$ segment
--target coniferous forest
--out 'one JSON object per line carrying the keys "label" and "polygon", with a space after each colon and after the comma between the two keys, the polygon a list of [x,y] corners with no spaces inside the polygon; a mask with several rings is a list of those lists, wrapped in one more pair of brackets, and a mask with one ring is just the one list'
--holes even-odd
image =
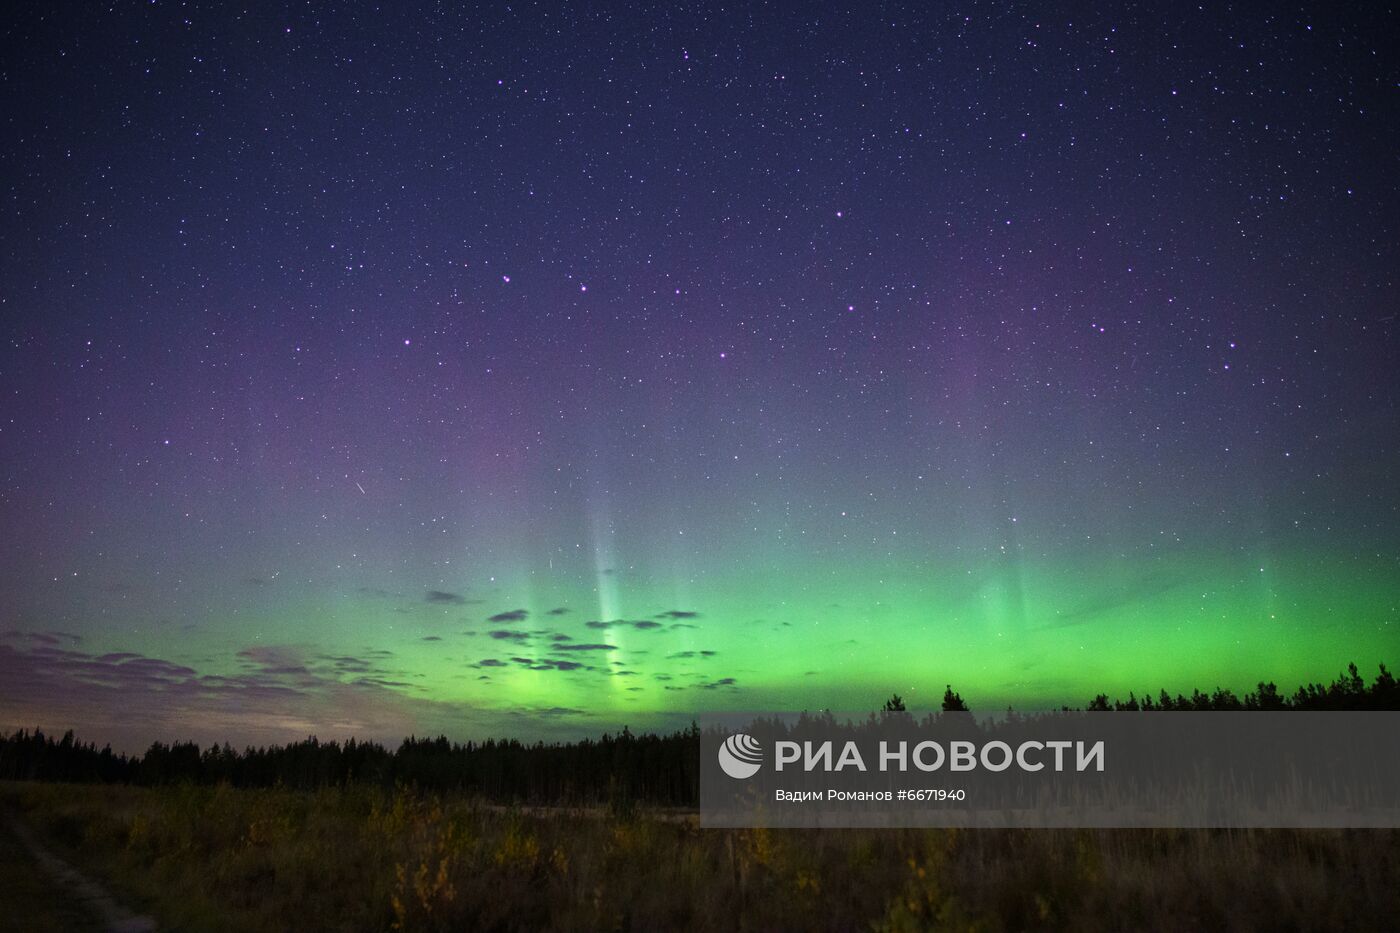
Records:
{"label": "coniferous forest", "polygon": [[[141,755],[128,756],[81,740],[70,731],[57,738],[38,729],[0,734],[0,780],[33,780],[158,786],[183,782],[248,787],[322,788],[361,784],[384,787],[407,785],[438,792],[462,792],[493,800],[549,805],[636,804],[670,807],[694,807],[698,776],[698,727],[692,726],[667,734],[633,734],[626,726],[616,733],[569,743],[525,743],[511,738],[456,742],[443,737],[407,737],[395,748],[368,741],[321,741],[314,737],[290,744],[235,749],[226,744],[202,748],[193,742],[154,743]],[[1328,684],[1310,683],[1286,694],[1272,682],[1259,682],[1257,689],[1241,697],[1225,689],[1174,696],[1166,692],[1121,700],[1098,694],[1084,708],[1091,711],[1303,711],[1400,710],[1400,683],[1382,662],[1374,679],[1368,683],[1354,664]],[[948,687],[941,709],[967,710],[963,698]],[[904,711],[903,701],[895,695],[883,709]]]}

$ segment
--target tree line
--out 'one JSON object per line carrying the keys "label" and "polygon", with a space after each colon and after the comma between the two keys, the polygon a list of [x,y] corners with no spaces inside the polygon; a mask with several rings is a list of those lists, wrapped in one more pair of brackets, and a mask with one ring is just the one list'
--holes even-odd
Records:
{"label": "tree line", "polygon": [[1217,689],[1209,694],[1196,690],[1188,697],[1178,693],[1174,698],[1162,689],[1155,701],[1149,694],[1139,699],[1131,692],[1127,700],[1111,700],[1104,694],[1097,695],[1086,708],[1092,711],[1154,711],[1253,711],[1305,710],[1310,711],[1400,710],[1400,684],[1383,662],[1374,682],[1368,685],[1360,674],[1355,663],[1350,663],[1346,672],[1326,686],[1314,683],[1301,686],[1292,695],[1282,694],[1274,682],[1260,682],[1255,690],[1241,697],[1226,689]]}
{"label": "tree line", "polygon": [[410,736],[393,749],[373,741],[322,741],[314,736],[298,742],[236,750],[226,743],[202,748],[194,742],[154,743],[141,755],[129,756],[77,741],[71,729],[58,739],[38,729],[0,736],[0,779],[169,785],[183,783],[306,789],[363,784],[391,787],[400,783],[438,792],[466,792],[494,800],[540,803],[683,806],[693,803],[698,785],[698,726],[664,735],[635,735],[629,730],[569,743],[523,743],[514,739],[452,742],[443,736],[433,738]]}
{"label": "tree line", "polygon": [[[698,795],[700,729],[693,722],[688,728],[667,734],[633,734],[629,729],[571,743],[523,743],[515,739],[451,742],[445,737],[407,737],[394,749],[370,741],[323,742],[314,737],[288,744],[235,749],[226,743],[202,748],[194,742],[154,743],[142,754],[131,756],[78,741],[71,730],[56,738],[39,729],[0,733],[0,779],[163,785],[181,783],[309,789],[363,784],[386,787],[402,784],[440,792],[463,792],[498,801],[559,805],[606,804],[624,808],[640,803],[656,806],[694,806]],[[1097,711],[1375,710],[1400,710],[1400,686],[1383,663],[1373,683],[1365,683],[1354,663],[1329,685],[1309,684],[1285,695],[1271,681],[1240,698],[1228,690],[1137,698],[1133,693],[1124,701],[1097,695],[1085,708]],[[969,711],[962,697],[948,686],[940,706],[943,712]],[[906,712],[904,700],[896,694],[883,705],[884,712]]]}

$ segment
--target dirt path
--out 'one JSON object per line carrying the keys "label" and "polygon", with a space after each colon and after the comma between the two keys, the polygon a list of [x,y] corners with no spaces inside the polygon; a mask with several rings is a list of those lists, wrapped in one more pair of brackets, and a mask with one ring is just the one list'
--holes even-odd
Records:
{"label": "dirt path", "polygon": [[[0,832],[10,838],[0,841],[0,862],[4,865],[8,883],[0,891],[0,900],[14,900],[4,908],[6,913],[24,910],[37,926],[31,926],[23,920],[14,928],[86,930],[105,930],[111,933],[149,933],[157,928],[152,918],[132,914],[99,885],[45,848],[14,813],[6,811],[0,817]],[[0,928],[6,928],[6,921],[0,919]]]}

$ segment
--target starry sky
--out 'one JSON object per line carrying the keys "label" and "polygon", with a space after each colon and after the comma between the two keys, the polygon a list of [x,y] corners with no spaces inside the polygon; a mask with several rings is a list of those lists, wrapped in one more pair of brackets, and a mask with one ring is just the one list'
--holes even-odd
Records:
{"label": "starry sky", "polygon": [[255,741],[436,732],[550,737],[679,723],[711,709],[872,709],[893,691],[928,709],[950,682],[978,709],[1082,703],[1101,692],[1298,683],[1400,657],[1399,113],[1393,12],[1333,3],[1256,9],[1172,4],[665,4],[209,4],[159,1],[70,8],[23,4],[0,23],[0,727],[42,725],[134,747],[157,737]]}

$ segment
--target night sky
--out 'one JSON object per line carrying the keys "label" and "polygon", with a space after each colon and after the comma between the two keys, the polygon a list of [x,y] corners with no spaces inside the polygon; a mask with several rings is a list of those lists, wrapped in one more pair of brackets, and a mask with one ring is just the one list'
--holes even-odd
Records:
{"label": "night sky", "polygon": [[158,737],[253,741],[433,733],[545,737],[681,723],[709,709],[874,709],[893,691],[926,710],[951,682],[978,709],[1086,703],[1094,694],[1328,679],[1348,663],[1400,662],[1400,183],[1400,103],[1393,12],[1332,5],[1246,8],[1096,4],[486,5],[185,4],[162,2],[7,8],[0,36],[0,727],[43,726],[134,747]]}

